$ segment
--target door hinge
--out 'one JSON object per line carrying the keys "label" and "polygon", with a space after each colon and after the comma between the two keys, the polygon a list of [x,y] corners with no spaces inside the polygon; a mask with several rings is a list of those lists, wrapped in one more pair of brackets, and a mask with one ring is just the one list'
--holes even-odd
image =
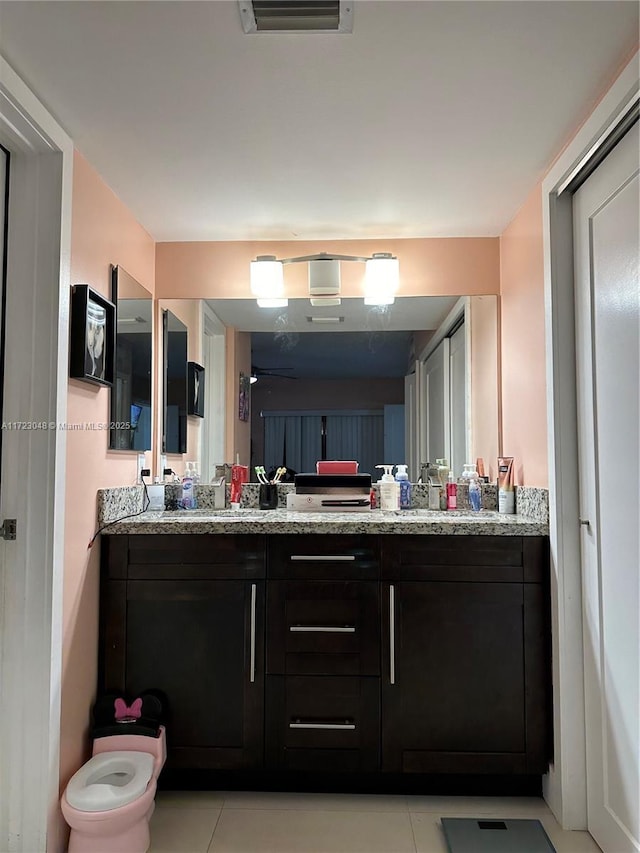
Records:
{"label": "door hinge", "polygon": [[16,540],[17,519],[5,519],[2,524],[0,530],[3,540]]}

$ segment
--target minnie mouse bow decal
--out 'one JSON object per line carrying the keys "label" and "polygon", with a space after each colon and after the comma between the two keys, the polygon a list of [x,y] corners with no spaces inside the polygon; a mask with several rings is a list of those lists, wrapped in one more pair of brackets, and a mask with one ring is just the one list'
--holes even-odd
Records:
{"label": "minnie mouse bow decal", "polygon": [[114,700],[115,716],[116,721],[136,719],[140,719],[142,708],[142,699],[139,697],[134,700],[130,706],[127,705],[124,699],[119,697]]}

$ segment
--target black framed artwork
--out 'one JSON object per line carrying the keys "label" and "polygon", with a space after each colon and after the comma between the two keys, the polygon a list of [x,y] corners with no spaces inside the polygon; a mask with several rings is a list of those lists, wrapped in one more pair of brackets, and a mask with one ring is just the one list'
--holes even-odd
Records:
{"label": "black framed artwork", "polygon": [[113,303],[86,284],[73,285],[71,291],[71,306],[69,372],[70,377],[110,388],[113,384],[114,370],[115,319],[115,307]]}
{"label": "black framed artwork", "polygon": [[188,362],[187,366],[188,370],[188,397],[187,414],[203,418],[204,416],[204,392],[205,388],[204,384],[205,378],[205,374],[204,367],[194,362]]}

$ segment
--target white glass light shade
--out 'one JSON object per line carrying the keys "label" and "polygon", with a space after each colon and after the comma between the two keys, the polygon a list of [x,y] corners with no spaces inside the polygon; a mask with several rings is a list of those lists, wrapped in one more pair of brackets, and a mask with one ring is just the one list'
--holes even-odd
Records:
{"label": "white glass light shade", "polygon": [[365,303],[369,305],[377,305],[392,304],[399,285],[399,263],[397,258],[385,253],[374,254],[374,256],[366,261],[365,284]]}
{"label": "white glass light shade", "polygon": [[283,267],[282,263],[276,260],[274,256],[259,256],[256,260],[251,262],[250,281],[252,294],[258,298],[263,299],[276,299],[284,297]]}

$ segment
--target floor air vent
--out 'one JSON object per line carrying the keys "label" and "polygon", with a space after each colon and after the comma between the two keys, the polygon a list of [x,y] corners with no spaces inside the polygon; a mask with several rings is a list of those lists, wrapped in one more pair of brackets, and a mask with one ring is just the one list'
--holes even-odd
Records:
{"label": "floor air vent", "polygon": [[353,2],[344,2],[342,0],[272,0],[238,0],[244,33],[277,32],[295,32],[348,33],[352,32],[353,13]]}

